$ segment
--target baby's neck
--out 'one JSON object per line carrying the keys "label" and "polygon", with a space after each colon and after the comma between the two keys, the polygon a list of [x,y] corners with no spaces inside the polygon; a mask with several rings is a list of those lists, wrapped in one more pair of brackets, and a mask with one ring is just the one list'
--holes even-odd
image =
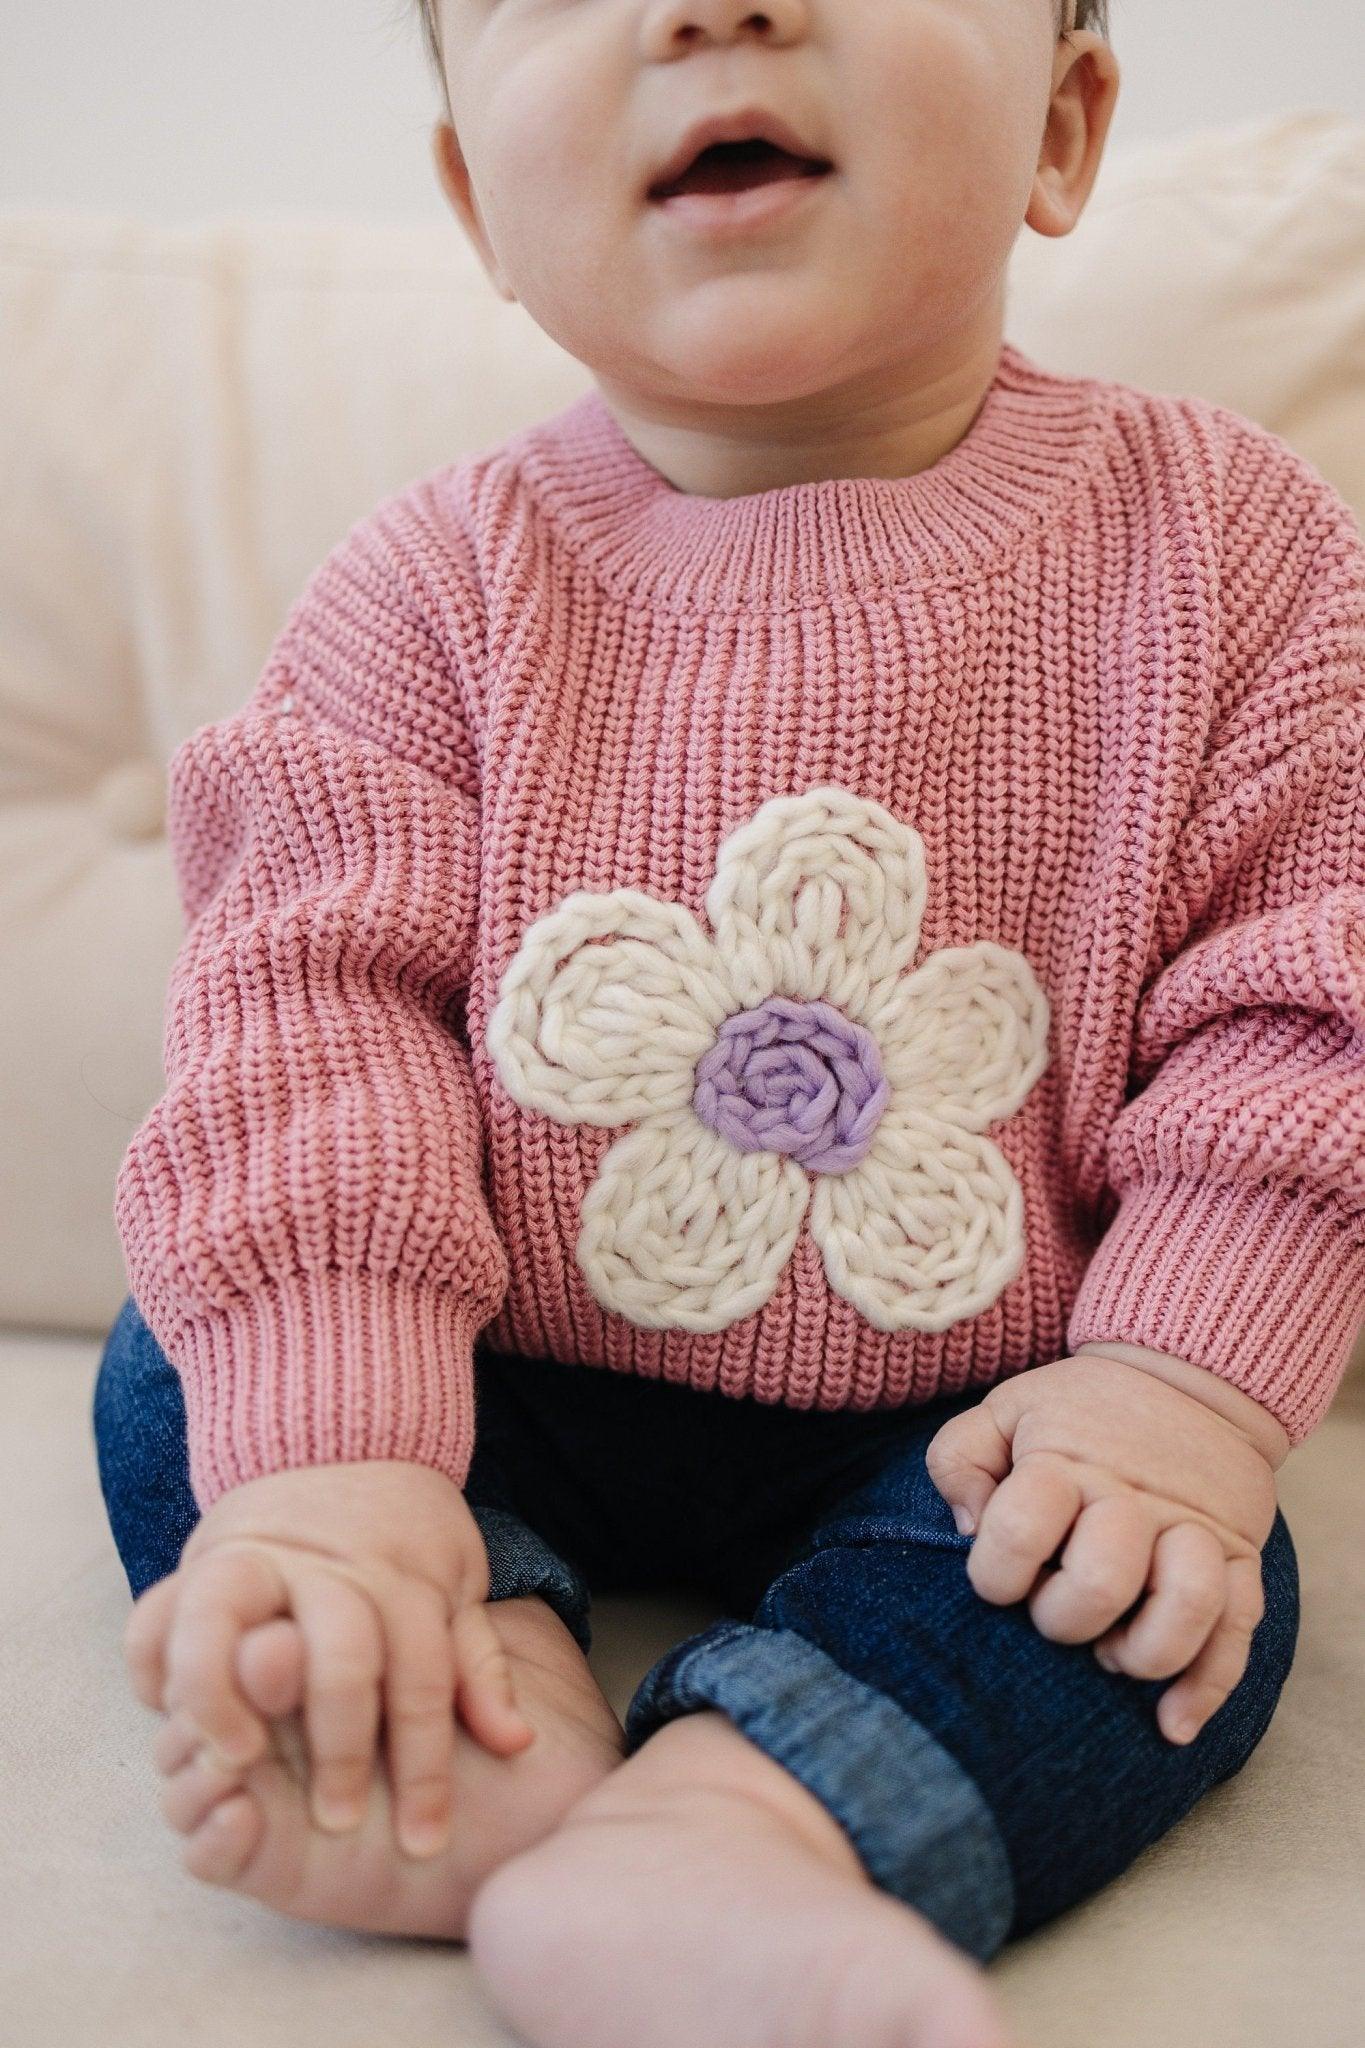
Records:
{"label": "baby's neck", "polygon": [[600,394],[636,451],[682,493],[722,499],[838,477],[905,477],[931,467],[960,442],[973,424],[995,374],[1003,337],[1003,308],[996,306],[989,318],[961,331],[888,374],[779,406],[711,406],[661,399],[601,377]]}

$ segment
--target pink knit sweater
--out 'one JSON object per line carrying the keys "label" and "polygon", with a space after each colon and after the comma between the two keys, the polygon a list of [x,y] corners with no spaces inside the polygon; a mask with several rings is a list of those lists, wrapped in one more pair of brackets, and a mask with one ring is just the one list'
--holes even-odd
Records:
{"label": "pink knit sweater", "polygon": [[463,1484],[473,1446],[472,1343],[806,1408],[888,1407],[995,1380],[1099,1338],[1176,1352],[1245,1389],[1301,1441],[1328,1407],[1365,1307],[1365,552],[1348,509],[1317,470],[1260,427],[1208,402],[1047,372],[1010,344],[967,437],[919,475],[812,482],[726,500],[682,494],[635,451],[595,389],[552,419],[413,482],[356,524],[308,580],[243,711],[193,733],[171,762],[171,833],[187,930],[167,998],[164,1092],[128,1147],[115,1202],[134,1297],[184,1380],[197,1500],[282,1466],[377,1457],[427,1461]]}

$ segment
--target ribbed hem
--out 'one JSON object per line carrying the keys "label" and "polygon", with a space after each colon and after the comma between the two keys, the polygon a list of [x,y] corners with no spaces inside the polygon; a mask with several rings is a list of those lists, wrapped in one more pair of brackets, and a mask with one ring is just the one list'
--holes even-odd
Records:
{"label": "ribbed hem", "polygon": [[234,1485],[276,1470],[330,1463],[399,1458],[433,1466],[464,1488],[474,1443],[473,1343],[479,1326],[468,1298],[447,1288],[381,1276],[330,1271],[304,1273],[262,1289],[222,1313],[185,1320],[175,1332],[175,1359],[185,1391],[191,1486],[201,1510]]}
{"label": "ribbed hem", "polygon": [[724,498],[679,490],[636,449],[597,387],[553,417],[513,435],[501,451],[576,554],[611,594],[677,612],[716,612],[799,604],[843,593],[864,600],[880,588],[981,575],[1053,520],[1107,446],[1115,388],[1098,380],[1045,371],[1009,341],[1003,341],[992,381],[966,434],[936,462],[904,477],[835,477]]}
{"label": "ribbed hem", "polygon": [[1164,1180],[1127,1192],[1083,1279],[1068,1322],[1067,1345],[1104,1341],[1140,1344],[1177,1355],[1218,1375],[1251,1396],[1281,1422],[1294,1444],[1302,1442],[1322,1419],[1346,1370],[1365,1310],[1365,1248],[1348,1237],[1340,1217],[1318,1199],[1298,1198],[1276,1189]]}

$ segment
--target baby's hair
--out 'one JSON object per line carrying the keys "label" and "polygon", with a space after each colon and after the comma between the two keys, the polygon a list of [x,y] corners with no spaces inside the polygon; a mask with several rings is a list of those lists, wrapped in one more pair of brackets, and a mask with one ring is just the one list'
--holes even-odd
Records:
{"label": "baby's hair", "polygon": [[[1109,33],[1108,16],[1109,0],[1055,0],[1055,11],[1059,34],[1089,30],[1106,37]],[[436,15],[438,0],[416,0],[427,55],[435,77],[445,92],[445,74]]]}
{"label": "baby's hair", "polygon": [[436,20],[437,0],[416,0],[424,43],[429,61],[436,78],[444,87],[444,63]]}
{"label": "baby's hair", "polygon": [[[1109,0],[1075,0],[1075,17],[1070,24],[1071,30],[1076,32],[1088,30],[1107,38],[1109,34],[1108,11]],[[1056,10],[1059,26],[1059,34],[1067,32],[1067,17],[1069,10],[1066,0],[1059,0]],[[423,7],[429,0],[422,0]]]}

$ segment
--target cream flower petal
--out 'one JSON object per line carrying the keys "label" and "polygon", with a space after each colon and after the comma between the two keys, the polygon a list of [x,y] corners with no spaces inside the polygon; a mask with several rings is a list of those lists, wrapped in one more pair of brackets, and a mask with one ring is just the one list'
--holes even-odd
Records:
{"label": "cream flower petal", "polygon": [[645,1327],[716,1331],[761,1308],[773,1294],[793,1251],[810,1192],[809,1177],[793,1160],[773,1153],[737,1151],[685,1108],[652,1117],[611,1145],[584,1200],[576,1256],[601,1304]]}
{"label": "cream flower petal", "polygon": [[724,841],[705,903],[719,953],[740,1004],[755,1006],[774,992],[804,1000],[824,999],[868,1024],[916,953],[926,897],[925,859],[920,835],[872,800],[827,783],[798,796],[772,798]]}
{"label": "cream flower petal", "polygon": [[695,1063],[714,1042],[717,1029],[734,1005],[713,944],[686,909],[629,888],[603,893],[577,890],[529,926],[500,983],[499,998],[487,1025],[487,1043],[506,1091],[523,1106],[540,1109],[558,1121],[612,1127],[691,1102]]}
{"label": "cream flower petal", "polygon": [[883,1118],[865,1161],[845,1174],[818,1176],[812,1195],[809,1228],[823,1255],[828,1281],[879,1330],[942,1330],[989,1307],[1022,1266],[1025,1249],[1022,1191],[1000,1149],[980,1135],[954,1127],[915,1106],[893,1103]]}
{"label": "cream flower petal", "polygon": [[1049,1001],[1025,955],[987,939],[967,946],[939,949],[899,983],[893,1000],[882,1009],[875,1023],[885,1072],[896,1102],[915,1104],[936,1116],[978,1132],[1015,1111],[1048,1064]]}

